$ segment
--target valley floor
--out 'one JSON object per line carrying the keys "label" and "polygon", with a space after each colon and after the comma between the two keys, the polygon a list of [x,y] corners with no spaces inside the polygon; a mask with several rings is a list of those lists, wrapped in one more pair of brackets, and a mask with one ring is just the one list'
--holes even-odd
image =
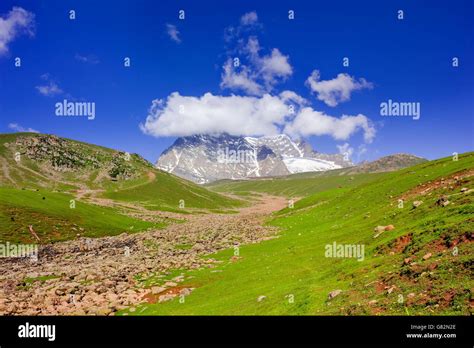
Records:
{"label": "valley floor", "polygon": [[[158,195],[147,182],[133,192],[103,197],[101,189],[81,188],[66,194],[36,190],[1,188],[0,203],[10,209],[0,217],[11,233],[3,233],[12,242],[16,242],[17,226],[34,225],[42,243],[37,261],[21,258],[0,258],[0,315],[468,315],[473,313],[472,290],[474,286],[472,275],[474,249],[474,153],[467,153],[454,160],[447,158],[424,163],[398,171],[376,175],[346,176],[338,175],[292,180],[273,180],[226,183],[225,196],[191,186],[194,195],[188,194],[187,198],[206,196],[207,206],[196,204],[190,209],[176,209],[167,212],[150,209],[150,200],[135,198],[148,195],[177,202],[168,197],[177,186],[167,185],[165,176],[153,182],[162,189]],[[64,209],[74,192],[78,201],[75,210]],[[29,243],[34,240],[26,228],[21,236]],[[337,245],[344,246],[343,253],[327,253]],[[246,198],[246,204],[231,198],[231,194]],[[80,231],[81,222],[87,229]]]}
{"label": "valley floor", "polygon": [[[264,220],[273,212],[284,208],[287,204],[285,198],[263,195],[249,207],[241,208],[238,213],[224,214],[187,214],[184,222],[177,220],[164,229],[132,234],[95,238],[83,238],[39,246],[38,261],[22,258],[0,258],[0,315],[112,315],[118,311],[145,303],[161,302],[178,296],[182,297],[191,293],[193,288],[178,285],[185,278],[174,270],[188,270],[212,267],[217,261],[206,256],[220,250],[232,248],[237,251],[241,244],[249,244],[273,238],[277,231],[276,227],[263,226]],[[137,205],[133,217],[148,221],[183,218],[178,214],[143,210]],[[92,197],[93,203],[109,205],[109,201],[97,201]]]}

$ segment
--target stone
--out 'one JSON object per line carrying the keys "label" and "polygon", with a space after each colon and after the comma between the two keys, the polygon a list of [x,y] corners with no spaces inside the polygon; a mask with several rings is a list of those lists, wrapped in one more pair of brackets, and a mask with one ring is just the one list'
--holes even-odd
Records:
{"label": "stone", "polygon": [[159,297],[159,301],[160,303],[163,302],[168,301],[174,298],[177,295],[171,294],[165,294],[167,295],[163,295]]}
{"label": "stone", "polygon": [[418,201],[414,201],[412,205],[413,205],[413,208],[416,208],[420,206],[423,202],[424,201],[420,201],[416,200]]}
{"label": "stone", "polygon": [[436,202],[437,205],[440,206],[444,207],[448,205],[450,203],[446,196],[444,195],[440,196]]}
{"label": "stone", "polygon": [[97,309],[96,314],[102,316],[108,316],[111,312],[112,314],[112,310],[110,308],[106,307],[102,307],[102,308]]}
{"label": "stone", "polygon": [[181,288],[180,295],[189,296],[187,295],[191,294],[192,290],[189,288],[183,288],[182,290]]}
{"label": "stone", "polygon": [[158,294],[166,290],[166,288],[162,287],[152,287],[151,290],[152,294]]}
{"label": "stone", "polygon": [[380,225],[374,228],[374,232],[381,233],[385,231],[385,226],[380,226]]}
{"label": "stone", "polygon": [[432,253],[428,253],[424,255],[423,258],[425,260],[429,259],[432,255]]}
{"label": "stone", "polygon": [[342,290],[337,289],[339,290],[334,290],[329,293],[328,296],[328,300],[331,300],[342,293]]}
{"label": "stone", "polygon": [[257,298],[257,302],[260,302],[266,299],[267,297],[263,295],[262,295]]}

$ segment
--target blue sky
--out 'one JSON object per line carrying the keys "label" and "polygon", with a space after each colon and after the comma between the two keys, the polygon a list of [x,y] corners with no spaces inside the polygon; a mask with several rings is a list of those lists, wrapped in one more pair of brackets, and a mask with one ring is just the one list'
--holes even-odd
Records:
{"label": "blue sky", "polygon": [[[199,129],[227,129],[227,117],[237,133],[252,121],[253,113],[246,116],[232,113],[231,95],[243,97],[237,104],[253,108],[267,95],[277,106],[289,104],[281,96],[282,91],[291,91],[306,101],[295,108],[297,113],[307,107],[308,118],[298,123],[285,117],[277,122],[277,128],[305,136],[317,151],[335,153],[342,146],[353,149],[352,160],[370,160],[393,153],[411,153],[431,159],[474,150],[474,59],[474,7],[472,1],[340,1],[194,1],[5,1],[0,2],[0,16],[6,21],[13,8],[18,6],[34,16],[30,28],[17,27],[0,52],[0,132],[11,132],[22,127],[140,154],[152,162],[183,132],[190,132],[196,123]],[[357,85],[365,81],[371,86],[352,89],[347,100],[338,100],[336,105],[328,105],[321,90],[312,90],[306,82],[315,69],[321,74],[317,86],[324,90],[340,83],[339,74]],[[228,59],[239,56],[244,67],[235,68],[239,75],[245,67],[251,81],[263,88],[259,93],[222,84],[224,67]],[[93,121],[83,117],[57,117],[54,104],[64,99],[96,103],[96,116]],[[408,117],[381,117],[379,104],[388,100],[420,103],[421,115],[419,121]],[[175,92],[179,93],[178,103],[184,103],[188,110],[200,110],[181,119],[168,98]],[[146,122],[152,100],[164,100],[151,117],[147,131],[138,126]],[[245,50],[251,38],[257,39],[260,47],[256,56]],[[204,123],[209,107],[217,102],[220,114]],[[347,132],[339,133],[340,118],[349,115]],[[245,26],[241,16],[250,13],[256,14]],[[233,41],[226,40],[229,26],[234,28]],[[368,140],[364,125],[376,132]],[[282,63],[270,71],[265,68],[267,63]],[[131,57],[131,67],[124,67],[123,57]],[[295,10],[295,20],[288,20],[288,10]],[[459,67],[452,67],[452,57],[459,57]],[[399,9],[404,10],[404,20],[399,20],[396,14]],[[76,20],[69,20],[70,9],[76,10]],[[177,12],[185,10],[185,20],[179,20]],[[350,59],[349,68],[342,65],[344,56]],[[203,96],[211,92],[212,100],[205,103]],[[14,65],[17,56],[23,63],[19,68]],[[179,32],[173,38],[170,34],[174,27]],[[268,123],[255,122],[268,130]],[[327,130],[319,121],[330,122]],[[41,93],[40,86],[50,87]]]}

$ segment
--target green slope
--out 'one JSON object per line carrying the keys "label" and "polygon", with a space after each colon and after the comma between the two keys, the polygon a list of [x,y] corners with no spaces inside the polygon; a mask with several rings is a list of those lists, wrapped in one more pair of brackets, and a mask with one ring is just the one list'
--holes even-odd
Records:
{"label": "green slope", "polygon": [[[210,191],[183,179],[178,178],[170,174],[160,172],[155,180],[134,187],[117,190],[108,190],[102,196],[119,201],[137,202],[149,209],[154,210],[161,210],[181,212],[186,212],[186,208],[191,208],[208,209],[214,211],[218,211],[240,206],[241,202]],[[184,209],[180,209],[180,200],[184,205]]]}
{"label": "green slope", "polygon": [[[85,200],[91,195],[122,201],[142,203],[145,207],[155,210],[178,210],[180,200],[184,200],[185,209],[179,209],[185,212],[187,208],[220,210],[240,206],[241,202],[210,191],[204,188],[155,168],[140,156],[68,139],[47,135],[31,133],[16,133],[12,134],[0,134],[0,187],[30,188],[74,193],[78,190],[91,190],[89,194],[84,195]],[[14,159],[19,154],[19,161]]]}
{"label": "green slope", "polygon": [[[174,210],[184,213],[198,209],[225,210],[242,204],[241,202],[207,190],[192,183],[156,169],[140,156],[55,136],[32,133],[15,133],[13,134],[0,134],[0,240],[15,242],[36,242],[27,227],[31,224],[43,243],[75,238],[77,234],[84,236],[95,237],[142,231],[150,227],[161,228],[166,224],[160,222],[154,224],[128,217],[116,209],[102,207],[95,204],[101,198],[112,199],[119,202],[130,202],[154,210]],[[75,199],[76,209],[70,209],[70,199]],[[179,208],[180,200],[184,201],[184,209]]]}
{"label": "green slope", "polygon": [[246,196],[252,194],[252,192],[265,193],[289,197],[302,197],[319,192],[335,188],[344,188],[353,187],[378,179],[387,173],[369,173],[349,175],[341,175],[341,171],[335,171],[316,173],[309,173],[295,174],[284,177],[267,178],[252,180],[225,180],[212,183],[206,186],[215,192],[229,192],[238,195]]}
{"label": "green slope", "polygon": [[75,238],[78,233],[83,237],[97,237],[109,235],[115,235],[125,232],[130,233],[142,231],[149,228],[162,228],[165,223],[153,223],[134,219],[119,213],[114,209],[102,207],[77,201],[72,205],[71,201],[74,197],[68,194],[51,192],[44,190],[25,190],[10,188],[0,188],[0,241],[7,241],[17,243],[36,243],[37,241],[29,231],[29,226],[32,225],[34,230],[41,240],[41,243],[71,239]]}
{"label": "green slope", "polygon": [[[217,268],[220,272],[209,269],[186,272],[191,278],[179,285],[197,288],[181,303],[177,299],[159,304],[146,304],[131,314],[153,315],[182,314],[279,314],[302,315],[326,314],[335,315],[396,314],[400,315],[469,314],[474,282],[472,277],[474,214],[474,176],[474,153],[461,155],[458,162],[448,158],[429,162],[396,172],[386,174],[376,180],[353,187],[336,188],[314,194],[296,203],[295,208],[282,210],[270,223],[283,228],[278,238],[258,244],[241,247],[239,262],[230,262],[233,251],[228,250],[211,256],[223,262]],[[335,258],[325,257],[326,246],[334,243],[365,245],[364,261],[358,261],[354,258]],[[374,226],[394,224],[394,229],[374,238]],[[444,194],[451,204],[443,207],[435,202]],[[328,294],[337,289],[343,292],[329,302]],[[400,197],[406,198],[403,208],[397,206]],[[412,203],[418,199],[424,202],[414,209]],[[258,303],[258,296],[267,296]]]}

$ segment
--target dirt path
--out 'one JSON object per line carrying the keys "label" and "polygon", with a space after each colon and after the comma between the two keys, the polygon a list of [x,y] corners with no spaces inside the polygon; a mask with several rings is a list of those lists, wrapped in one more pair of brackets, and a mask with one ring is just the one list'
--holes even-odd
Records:
{"label": "dirt path", "polygon": [[[256,242],[275,237],[277,229],[263,226],[263,222],[274,211],[284,208],[288,202],[282,197],[261,196],[251,207],[241,208],[238,214],[205,214],[180,216],[187,221],[183,223],[173,224],[162,230],[155,230],[130,235],[124,234],[117,236],[92,239],[81,239],[41,246],[37,262],[22,258],[0,258],[1,273],[0,278],[0,314],[50,315],[63,314],[69,315],[90,314],[111,315],[118,310],[146,301],[165,301],[177,296],[189,294],[193,289],[181,287],[177,284],[185,279],[176,276],[172,282],[159,282],[170,270],[214,267],[216,260],[201,257],[223,249]],[[157,282],[152,288],[146,288],[136,280],[138,275],[145,279],[154,276]],[[143,212],[137,211],[137,215],[142,214],[142,218],[152,218],[155,212]]]}

